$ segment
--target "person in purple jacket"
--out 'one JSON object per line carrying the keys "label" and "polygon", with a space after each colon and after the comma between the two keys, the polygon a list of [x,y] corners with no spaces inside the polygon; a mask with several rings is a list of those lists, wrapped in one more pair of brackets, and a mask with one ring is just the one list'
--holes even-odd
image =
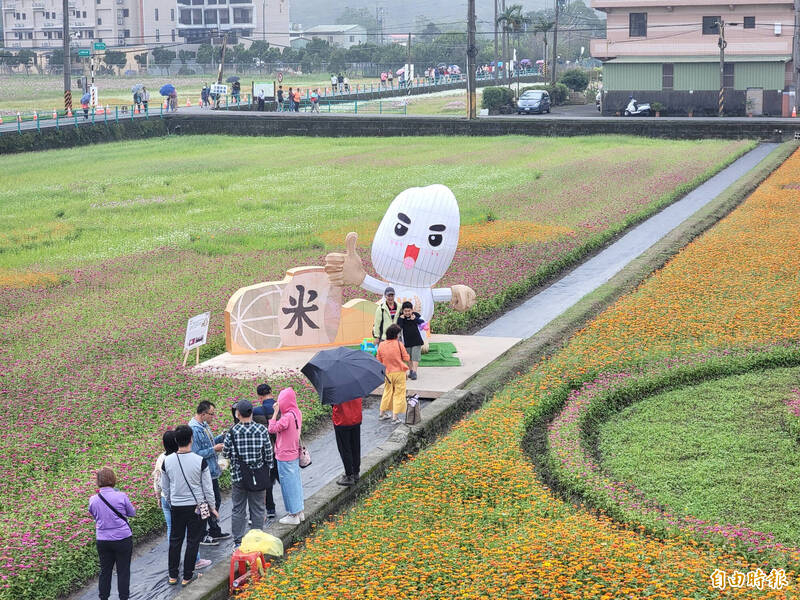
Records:
{"label": "person in purple jacket", "polygon": [[133,548],[132,528],[126,518],[135,516],[135,510],[126,493],[115,490],[116,478],[114,471],[108,467],[103,467],[97,473],[98,493],[90,497],[88,510],[96,522],[96,544],[100,561],[99,592],[99,600],[109,600],[111,589],[112,571],[116,563],[118,585],[119,600],[129,600],[130,566]]}

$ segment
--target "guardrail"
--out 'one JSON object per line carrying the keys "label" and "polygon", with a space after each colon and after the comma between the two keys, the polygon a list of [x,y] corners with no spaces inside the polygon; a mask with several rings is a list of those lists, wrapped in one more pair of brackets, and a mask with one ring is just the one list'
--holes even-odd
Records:
{"label": "guardrail", "polygon": [[[67,126],[76,127],[82,124],[117,123],[123,120],[132,120],[136,118],[162,118],[167,111],[163,104],[156,110],[139,108],[134,105],[113,105],[115,106],[98,107],[86,109],[79,108],[72,111],[59,110],[38,112],[34,111],[23,113],[18,112],[14,117],[0,117],[0,135],[16,131],[19,135],[24,131],[33,129],[41,130],[42,126],[59,128]],[[3,125],[7,126],[11,123],[15,123],[17,127],[2,127]]]}

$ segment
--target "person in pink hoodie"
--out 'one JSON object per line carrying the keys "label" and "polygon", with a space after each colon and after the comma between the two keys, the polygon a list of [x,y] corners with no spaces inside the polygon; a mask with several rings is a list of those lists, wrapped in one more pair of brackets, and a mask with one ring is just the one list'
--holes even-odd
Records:
{"label": "person in pink hoodie", "polygon": [[295,391],[291,388],[286,388],[280,392],[276,403],[277,407],[268,426],[269,433],[276,435],[275,447],[279,478],[284,504],[289,513],[278,521],[284,524],[296,525],[305,520],[303,492],[299,465],[300,451],[300,433],[302,425],[302,414],[297,404]]}

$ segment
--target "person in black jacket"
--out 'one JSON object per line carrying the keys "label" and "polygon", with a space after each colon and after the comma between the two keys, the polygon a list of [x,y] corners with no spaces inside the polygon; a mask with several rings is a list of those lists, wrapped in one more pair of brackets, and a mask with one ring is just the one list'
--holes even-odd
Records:
{"label": "person in black jacket", "polygon": [[424,343],[419,328],[425,322],[421,317],[419,313],[413,311],[413,306],[411,302],[407,301],[401,305],[401,314],[397,321],[402,331],[403,342],[410,357],[409,366],[409,379],[417,380],[417,370],[421,355],[421,350]]}

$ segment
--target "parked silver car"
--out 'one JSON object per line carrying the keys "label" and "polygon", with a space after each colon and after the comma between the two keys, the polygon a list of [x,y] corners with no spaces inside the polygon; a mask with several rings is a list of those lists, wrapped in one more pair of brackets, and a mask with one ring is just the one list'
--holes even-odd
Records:
{"label": "parked silver car", "polygon": [[517,114],[528,113],[550,113],[551,105],[549,93],[544,90],[528,90],[521,95],[517,102]]}

